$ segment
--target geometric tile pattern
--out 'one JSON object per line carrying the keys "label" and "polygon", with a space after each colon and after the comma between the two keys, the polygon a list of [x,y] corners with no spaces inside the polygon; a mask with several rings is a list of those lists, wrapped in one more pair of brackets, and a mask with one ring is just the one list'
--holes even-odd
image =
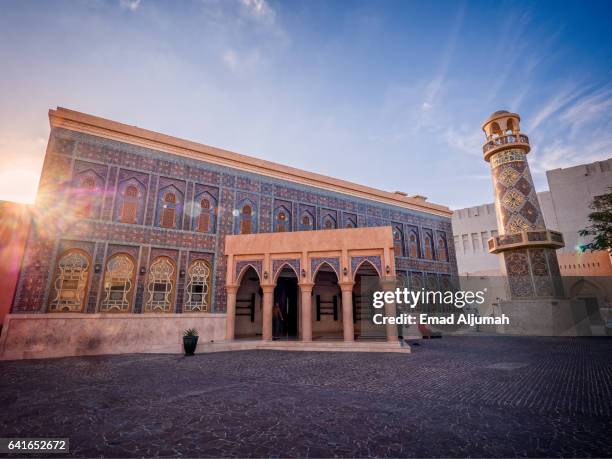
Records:
{"label": "geometric tile pattern", "polygon": [[314,282],[314,276],[317,271],[322,264],[326,264],[330,266],[334,270],[336,274],[338,279],[340,279],[340,263],[338,257],[317,257],[311,259],[311,278]]}
{"label": "geometric tile pattern", "polygon": [[[504,161],[497,161],[498,165],[493,167],[492,171],[494,182],[494,187],[504,233],[512,233],[526,230],[545,229],[544,223],[528,166],[524,156],[514,155]],[[504,151],[492,156],[503,155]]]}
{"label": "geometric tile pattern", "polygon": [[300,274],[301,268],[300,269],[301,262],[300,264],[300,259],[275,259],[272,263],[273,279],[275,279],[280,272],[286,265],[293,269],[298,279],[300,278]]}
{"label": "geometric tile pattern", "polygon": [[[95,312],[103,289],[103,272],[109,257],[118,252],[133,254],[135,265],[133,312],[141,313],[146,295],[146,274],[156,254],[167,251],[178,273],[186,270],[193,254],[210,259],[212,270],[212,291],[211,312],[224,312],[226,303],[225,281],[228,267],[224,252],[225,237],[235,233],[237,219],[235,212],[241,199],[253,200],[253,228],[261,233],[273,231],[273,213],[276,202],[284,202],[292,220],[289,230],[298,230],[302,210],[311,212],[314,229],[321,229],[319,218],[323,209],[334,214],[338,223],[350,220],[359,227],[399,225],[406,235],[412,228],[418,234],[426,227],[449,238],[452,231],[450,218],[402,208],[396,206],[247,172],[233,167],[209,164],[200,159],[188,158],[149,148],[62,128],[52,128],[39,186],[37,214],[28,239],[14,300],[12,312],[43,312],[51,294],[54,266],[61,251],[81,247],[102,268],[100,276],[94,273],[90,278],[86,312]],[[71,183],[84,170],[105,178],[100,185],[100,198],[90,218],[77,217],[71,213]],[[457,276],[456,257],[452,243],[448,248],[448,260],[427,260],[421,255],[396,257],[395,266],[402,269]],[[121,223],[116,216],[120,207],[117,191],[128,179],[139,183],[137,223]],[[173,228],[163,228],[159,223],[160,197],[170,185],[175,188],[176,205]],[[208,232],[195,231],[198,221],[192,214],[204,191],[209,194],[212,212]],[[175,310],[182,311],[185,288],[183,277],[178,276],[175,288]],[[339,259],[328,259],[328,263],[340,274],[341,270]],[[301,275],[301,267],[298,259],[286,261]],[[251,263],[262,278],[261,263],[254,259]],[[371,259],[379,272],[385,272],[379,260]]]}
{"label": "geometric tile pattern", "polygon": [[351,257],[351,271],[355,277],[356,272],[361,264],[365,261],[370,262],[375,268],[378,272],[379,276],[382,276],[382,271],[381,260],[379,256],[359,256],[355,257]]}

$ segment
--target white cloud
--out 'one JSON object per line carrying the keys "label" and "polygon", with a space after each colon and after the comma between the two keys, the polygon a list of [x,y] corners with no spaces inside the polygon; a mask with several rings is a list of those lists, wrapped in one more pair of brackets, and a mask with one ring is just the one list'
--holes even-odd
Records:
{"label": "white cloud", "polygon": [[136,11],[139,7],[141,3],[141,0],[120,0],[120,6],[124,9],[126,9],[130,11]]}
{"label": "white cloud", "polygon": [[578,96],[581,91],[580,90],[576,91],[572,88],[566,88],[566,89],[558,93],[547,101],[531,119],[529,124],[529,128],[532,132],[537,130],[539,126],[546,122],[549,118],[557,113],[570,102]]}
{"label": "white cloud", "polygon": [[582,127],[590,123],[599,121],[609,119],[612,106],[612,89],[606,88],[602,89],[582,98],[562,112],[559,118],[562,122],[568,123],[574,129]]}
{"label": "white cloud", "polygon": [[264,0],[240,0],[244,10],[248,15],[257,20],[271,24],[275,23],[276,17],[276,13],[272,7]]}

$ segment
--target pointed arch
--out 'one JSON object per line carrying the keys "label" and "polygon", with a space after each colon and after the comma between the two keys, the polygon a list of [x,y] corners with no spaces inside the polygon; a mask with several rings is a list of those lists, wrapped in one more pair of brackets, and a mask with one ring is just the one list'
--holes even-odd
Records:
{"label": "pointed arch", "polygon": [[261,284],[262,280],[260,271],[261,267],[261,262],[256,262],[252,261],[242,262],[243,261],[236,263],[236,274],[235,283],[240,285],[246,272],[251,268],[257,274],[258,280]]}
{"label": "pointed arch", "polygon": [[355,281],[357,276],[358,272],[362,266],[366,265],[366,264],[372,267],[376,272],[379,278],[382,278],[382,275],[378,267],[368,259],[366,258],[362,260],[356,265],[356,266],[352,274],[353,281]]}
{"label": "pointed arch", "polygon": [[292,215],[290,210],[284,205],[280,204],[274,210],[274,232],[285,232],[293,230],[291,226],[292,220]]}
{"label": "pointed arch", "polygon": [[275,267],[274,276],[273,280],[276,285],[278,278],[283,270],[286,268],[284,267],[290,268],[294,273],[297,279],[301,279],[298,272],[294,266],[288,261],[285,261],[277,267]]}
{"label": "pointed arch", "polygon": [[53,290],[49,304],[48,312],[83,312],[87,298],[88,292],[91,263],[91,255],[84,250],[77,248],[73,248],[65,251],[58,257],[55,268],[54,280],[52,286]]}
{"label": "pointed arch", "polygon": [[192,222],[192,229],[199,232],[210,233],[215,232],[217,212],[217,200],[212,194],[207,191],[203,191],[195,196],[193,203]]}
{"label": "pointed arch", "polygon": [[114,220],[122,223],[137,224],[142,224],[144,212],[144,200],[146,193],[146,186],[135,177],[128,177],[120,182],[117,189],[117,196],[114,213]]}
{"label": "pointed arch", "polygon": [[158,207],[156,219],[158,226],[165,228],[180,228],[181,226],[182,212],[181,211],[183,199],[183,194],[174,184],[170,184],[158,190]]}
{"label": "pointed arch", "polygon": [[314,214],[308,210],[305,209],[301,212],[300,217],[300,229],[303,230],[310,230],[314,229],[315,225],[315,221]]}
{"label": "pointed arch", "polygon": [[310,277],[314,280],[315,279],[317,274],[320,270],[323,265],[326,265],[333,270],[336,275],[337,278],[340,279],[340,275],[338,271],[330,262],[326,260],[323,260],[317,263],[312,271],[312,277]]}
{"label": "pointed arch", "polygon": [[580,296],[583,292],[595,294],[595,295],[599,296],[603,295],[602,288],[593,282],[589,280],[585,279],[579,279],[570,289],[570,298],[574,298]]}
{"label": "pointed arch", "polygon": [[252,199],[246,198],[240,201],[237,207],[237,212],[238,218],[236,222],[235,233],[238,234],[252,234],[257,233],[257,216],[258,208],[256,203]]}
{"label": "pointed arch", "polygon": [[394,224],[392,228],[393,241],[394,257],[403,257],[405,252],[404,247],[404,234],[403,229],[401,224]]}

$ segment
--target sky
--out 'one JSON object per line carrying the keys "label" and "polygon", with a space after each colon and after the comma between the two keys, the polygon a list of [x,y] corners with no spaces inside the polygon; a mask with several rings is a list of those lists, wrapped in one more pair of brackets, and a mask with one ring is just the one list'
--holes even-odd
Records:
{"label": "sky", "polygon": [[429,200],[455,209],[494,201],[489,165],[482,160],[482,123],[494,110],[507,109],[521,114],[521,130],[530,136],[532,151],[528,157],[537,190],[547,189],[545,170],[612,158],[612,1],[555,2],[359,0],[201,0],[172,2],[151,0],[0,1],[0,200],[33,201],[49,133],[47,109],[61,106],[175,136],[386,190],[425,195]]}

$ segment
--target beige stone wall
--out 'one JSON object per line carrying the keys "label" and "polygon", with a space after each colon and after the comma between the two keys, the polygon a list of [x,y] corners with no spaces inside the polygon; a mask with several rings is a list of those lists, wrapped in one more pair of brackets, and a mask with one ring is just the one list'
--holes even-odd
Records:
{"label": "beige stone wall", "polygon": [[140,353],[182,353],[182,334],[186,328],[197,328],[199,335],[199,344],[214,341],[223,341],[225,337],[226,314],[187,313],[181,314],[89,314],[51,313],[49,314],[18,314],[8,315],[5,320],[0,341],[0,359],[44,358],[83,355]]}

